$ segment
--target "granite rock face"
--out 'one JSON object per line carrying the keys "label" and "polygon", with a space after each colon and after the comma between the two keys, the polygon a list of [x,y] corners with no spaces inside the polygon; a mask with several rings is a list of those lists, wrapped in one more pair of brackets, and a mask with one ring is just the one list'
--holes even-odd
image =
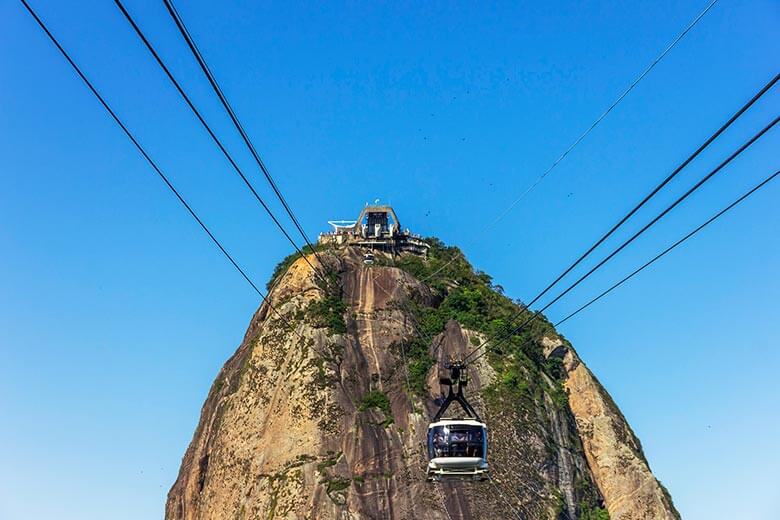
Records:
{"label": "granite rock face", "polygon": [[546,356],[560,356],[566,371],[565,387],[568,394],[569,407],[574,417],[592,475],[604,499],[611,518],[616,520],[645,519],[671,520],[680,518],[667,491],[654,477],[644,456],[640,443],[615,403],[599,382],[571,348],[558,339],[544,338],[542,342]]}
{"label": "granite rock face", "polygon": [[[343,329],[335,330],[311,311],[333,296],[301,258],[292,263],[268,295],[275,309],[296,327],[293,333],[268,305],[261,306],[252,319],[243,342],[217,375],[202,409],[200,420],[166,504],[167,520],[276,519],[437,519],[585,518],[591,505],[604,507],[613,519],[679,519],[667,493],[652,475],[636,438],[610,397],[565,341],[554,335],[542,339],[543,355],[561,360],[565,371],[558,382],[539,372],[534,393],[521,407],[496,390],[506,376],[487,355],[473,365],[467,394],[489,427],[492,481],[481,483],[431,484],[425,481],[427,426],[443,390],[438,384],[437,362],[427,372],[427,389],[411,391],[409,339],[420,338],[416,308],[437,305],[438,294],[407,271],[387,265],[364,265],[361,252],[348,248],[320,254],[338,289]],[[439,334],[424,339],[430,358],[439,362],[465,355],[486,337],[451,319]],[[384,396],[376,403],[367,396]],[[313,254],[307,260],[318,266]]]}

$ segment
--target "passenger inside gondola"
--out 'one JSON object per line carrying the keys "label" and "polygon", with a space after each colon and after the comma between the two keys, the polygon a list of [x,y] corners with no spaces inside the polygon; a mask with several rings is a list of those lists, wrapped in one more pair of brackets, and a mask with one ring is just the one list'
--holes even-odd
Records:
{"label": "passenger inside gondola", "polygon": [[478,426],[466,425],[453,425],[451,426],[438,426],[431,429],[429,437],[429,449],[431,458],[442,457],[475,457],[484,458],[484,437],[482,428]]}

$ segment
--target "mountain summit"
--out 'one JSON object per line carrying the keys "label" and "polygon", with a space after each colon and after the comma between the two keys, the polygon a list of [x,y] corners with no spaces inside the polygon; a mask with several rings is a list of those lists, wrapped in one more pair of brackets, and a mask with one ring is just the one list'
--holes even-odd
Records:
{"label": "mountain summit", "polygon": [[279,264],[269,285],[268,301],[254,315],[242,343],[219,373],[210,390],[195,433],[166,502],[167,520],[222,519],[608,519],[680,519],[667,492],[651,473],[640,444],[615,403],[565,339],[542,316],[504,341],[492,342],[489,351],[472,364],[467,396],[489,428],[490,480],[483,482],[427,483],[427,429],[443,394],[438,379],[447,360],[464,358],[488,338],[502,337],[511,329],[509,320],[519,312],[521,323],[532,313],[508,298],[487,274],[475,271],[457,248],[400,231],[400,225],[382,221],[363,222],[334,223],[334,232],[321,236],[317,252],[290,256]]}

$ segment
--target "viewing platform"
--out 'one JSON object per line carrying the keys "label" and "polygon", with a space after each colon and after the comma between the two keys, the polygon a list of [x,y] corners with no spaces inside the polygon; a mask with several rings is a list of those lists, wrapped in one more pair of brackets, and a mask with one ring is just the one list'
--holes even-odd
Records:
{"label": "viewing platform", "polygon": [[400,222],[392,207],[388,205],[366,205],[356,220],[351,221],[341,220],[332,220],[327,222],[333,227],[333,231],[321,233],[319,237],[319,244],[332,244],[338,247],[343,245],[356,246],[378,251],[383,251],[395,254],[402,252],[409,252],[426,257],[429,246],[419,235],[413,234],[407,229],[402,231]]}

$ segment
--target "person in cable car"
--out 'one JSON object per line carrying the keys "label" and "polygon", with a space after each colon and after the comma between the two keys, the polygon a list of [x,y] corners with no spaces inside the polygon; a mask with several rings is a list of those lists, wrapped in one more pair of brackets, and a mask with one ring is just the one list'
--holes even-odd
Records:
{"label": "person in cable car", "polygon": [[475,480],[485,480],[488,474],[487,453],[487,427],[482,423],[473,419],[443,419],[430,424],[428,432],[428,452],[430,460],[428,466],[428,478],[435,481],[468,479]]}

